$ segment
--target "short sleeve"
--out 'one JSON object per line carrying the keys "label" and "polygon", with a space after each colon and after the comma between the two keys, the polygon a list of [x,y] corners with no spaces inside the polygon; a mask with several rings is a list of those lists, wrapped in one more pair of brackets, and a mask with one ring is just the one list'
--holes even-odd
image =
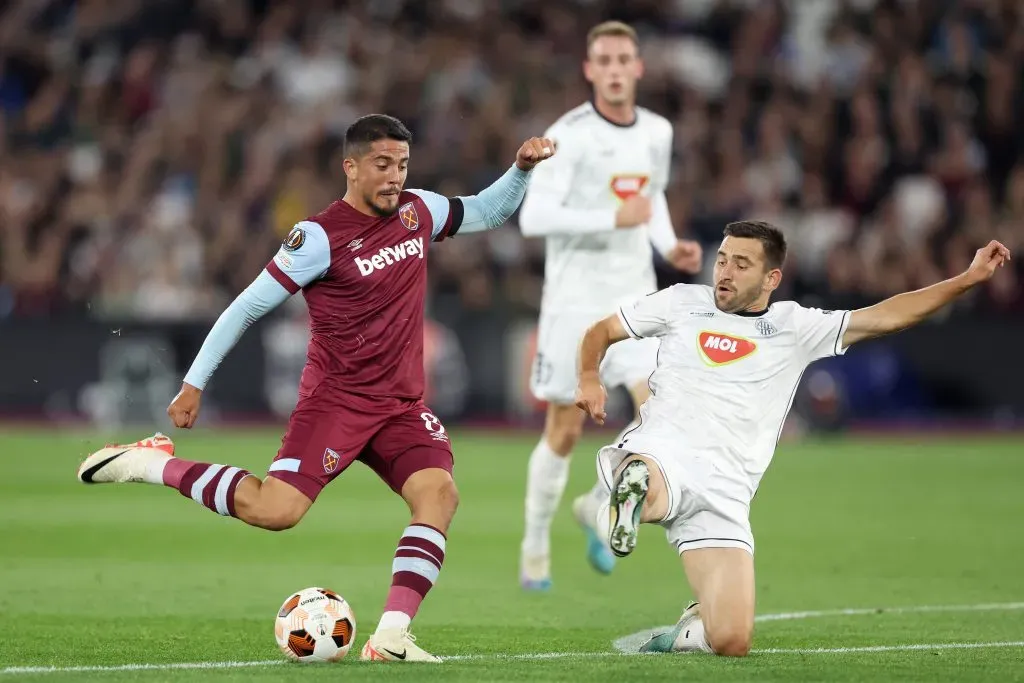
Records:
{"label": "short sleeve", "polygon": [[798,341],[811,361],[823,358],[845,354],[846,348],[842,344],[842,339],[849,323],[850,310],[825,310],[818,308],[795,307],[794,319]]}
{"label": "short sleeve", "polygon": [[454,200],[434,192],[421,189],[411,189],[407,191],[418,196],[423,201],[431,215],[432,223],[432,229],[431,240],[440,241],[455,234],[461,226],[462,218],[459,209],[461,205],[460,201]]}
{"label": "short sleeve", "polygon": [[330,242],[322,226],[317,223],[309,221],[301,221],[294,226],[271,261],[266,266],[266,271],[292,294],[323,276],[330,267],[331,259]]}
{"label": "short sleeve", "polygon": [[671,313],[675,299],[675,293],[671,287],[653,293],[628,305],[620,307],[618,313],[619,319],[627,333],[634,339],[649,337],[658,337],[667,333],[672,319]]}

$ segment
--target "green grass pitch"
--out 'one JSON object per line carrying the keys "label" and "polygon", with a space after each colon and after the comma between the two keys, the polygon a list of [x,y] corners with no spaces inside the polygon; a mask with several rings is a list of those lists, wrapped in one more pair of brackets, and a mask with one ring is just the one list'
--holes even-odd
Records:
{"label": "green grass pitch", "polygon": [[[612,648],[615,638],[674,621],[690,596],[678,559],[658,527],[643,527],[638,548],[609,578],[594,574],[583,560],[583,538],[572,521],[569,501],[593,482],[595,437],[580,446],[553,535],[554,589],[547,595],[523,594],[516,579],[526,461],[534,436],[462,431],[453,436],[462,506],[451,531],[445,569],[413,626],[422,646],[436,654],[465,656],[438,666],[368,665],[357,661],[358,650],[376,623],[388,587],[392,552],[408,515],[403,503],[359,463],[330,485],[299,527],[279,534],[260,531],[217,516],[169,490],[139,485],[85,488],[73,476],[80,458],[103,443],[100,436],[58,432],[0,431],[0,681],[316,681],[397,679],[419,681],[852,680],[1024,680],[1024,440],[1008,438],[849,440],[782,445],[753,505],[759,620],[752,656],[740,661],[697,655],[622,656]],[[351,601],[358,620],[358,638],[350,658],[335,665],[285,665],[272,637],[273,616],[290,592],[311,585],[330,586]],[[278,431],[198,431],[177,436],[179,454],[190,459],[242,465],[262,476],[279,443]],[[848,608],[869,613],[779,619],[769,615]],[[243,668],[170,668],[165,665],[204,662],[257,662]],[[951,606],[950,610],[921,610],[921,606]]]}

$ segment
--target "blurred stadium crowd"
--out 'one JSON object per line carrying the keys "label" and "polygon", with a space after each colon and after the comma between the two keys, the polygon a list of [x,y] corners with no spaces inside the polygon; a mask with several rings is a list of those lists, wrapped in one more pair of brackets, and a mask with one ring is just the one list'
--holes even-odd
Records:
{"label": "blurred stadium crowd", "polygon": [[[1019,253],[1024,243],[1024,4],[1016,0],[633,0],[609,3],[599,0],[0,0],[0,317],[69,314],[171,320],[214,317],[258,272],[291,226],[344,193],[339,144],[344,128],[360,114],[383,111],[402,118],[415,134],[409,184],[454,195],[476,192],[508,168],[517,145],[590,95],[580,70],[586,29],[606,17],[629,21],[641,32],[646,68],[639,103],[667,116],[675,125],[675,158],[669,199],[678,232],[701,239],[711,258],[725,222],[745,216],[773,220],[786,229],[792,247],[783,295],[828,308],[860,305],[961,271],[978,245],[995,236]],[[530,316],[538,306],[544,245],[511,228],[455,240],[432,255],[432,306]],[[1020,259],[962,305],[974,313],[1024,311],[1024,272]]]}

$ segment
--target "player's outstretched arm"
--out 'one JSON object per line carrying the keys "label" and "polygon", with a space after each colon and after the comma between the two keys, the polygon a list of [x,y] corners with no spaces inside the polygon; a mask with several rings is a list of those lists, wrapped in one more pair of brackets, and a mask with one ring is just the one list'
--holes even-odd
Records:
{"label": "player's outstretched arm", "polygon": [[464,213],[461,224],[461,233],[476,232],[497,228],[504,224],[520,205],[525,195],[530,174],[534,167],[555,154],[556,148],[555,142],[547,138],[531,138],[524,142],[517,154],[516,162],[499,179],[476,195],[460,198]]}
{"label": "player's outstretched arm", "polygon": [[918,290],[899,294],[871,306],[853,311],[843,338],[844,347],[858,342],[892,333],[916,325],[970,289],[990,279],[997,268],[1010,260],[1010,250],[995,240],[978,250],[969,268],[957,276]]}
{"label": "player's outstretched arm", "polygon": [[331,263],[329,242],[322,228],[316,223],[304,222],[296,225],[285,240],[280,250],[259,275],[222,313],[211,329],[185,377],[181,389],[169,406],[167,412],[174,425],[181,428],[192,428],[198,417],[202,393],[213,373],[249,326],[285,301],[303,286],[322,276]]}
{"label": "player's outstretched arm", "polygon": [[549,137],[558,139],[558,153],[531,174],[519,219],[521,233],[526,237],[544,237],[554,235],[574,235],[612,231],[618,228],[632,228],[646,223],[651,217],[651,200],[645,196],[636,195],[625,201],[617,210],[566,205],[579,167],[582,163],[582,154],[591,140],[581,138],[573,129],[562,127],[557,124],[548,131]]}
{"label": "player's outstretched arm", "polygon": [[618,315],[612,315],[596,323],[589,328],[581,341],[578,356],[578,386],[576,396],[576,406],[583,410],[598,424],[603,424],[606,416],[605,405],[607,394],[600,377],[599,368],[610,346],[629,337]]}
{"label": "player's outstretched arm", "polygon": [[167,413],[176,427],[191,428],[198,417],[201,394],[213,373],[247,328],[254,322],[288,298],[289,292],[264,270],[222,313],[210,331],[184,379],[181,389],[172,401]]}
{"label": "player's outstretched arm", "polygon": [[607,395],[600,379],[599,369],[609,346],[628,338],[662,337],[670,331],[677,293],[685,290],[686,285],[676,285],[652,293],[626,306],[621,307],[616,315],[610,316],[596,323],[588,329],[580,343],[577,356],[578,386],[576,405],[588,413],[595,422],[603,424],[605,417],[604,406]]}

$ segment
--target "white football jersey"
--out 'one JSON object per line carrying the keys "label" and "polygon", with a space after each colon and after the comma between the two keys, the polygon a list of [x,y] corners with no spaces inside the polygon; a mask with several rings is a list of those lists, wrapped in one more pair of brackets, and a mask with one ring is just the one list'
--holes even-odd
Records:
{"label": "white football jersey", "polygon": [[[652,263],[652,239],[663,254],[676,243],[664,195],[668,180],[672,149],[672,126],[667,119],[638,106],[634,123],[626,127],[606,120],[588,101],[565,114],[544,133],[556,141],[558,153],[533,169],[520,215],[520,225],[524,236],[546,236],[546,261],[542,308],[545,313],[576,312],[601,317],[613,313],[619,305],[656,290],[656,279]],[[624,200],[638,193],[652,198],[653,217],[648,224],[626,229],[615,229],[615,215]]]}
{"label": "white football jersey", "polygon": [[677,444],[681,450],[707,458],[720,473],[748,487],[752,497],[772,458],[801,377],[807,366],[817,359],[846,353],[841,341],[849,322],[850,312],[807,308],[791,301],[774,302],[762,315],[729,314],[716,309],[713,288],[702,285],[674,285],[620,308],[618,314],[625,330],[634,338],[660,337],[658,365],[650,380],[652,395],[641,410],[641,423],[636,436]]}

